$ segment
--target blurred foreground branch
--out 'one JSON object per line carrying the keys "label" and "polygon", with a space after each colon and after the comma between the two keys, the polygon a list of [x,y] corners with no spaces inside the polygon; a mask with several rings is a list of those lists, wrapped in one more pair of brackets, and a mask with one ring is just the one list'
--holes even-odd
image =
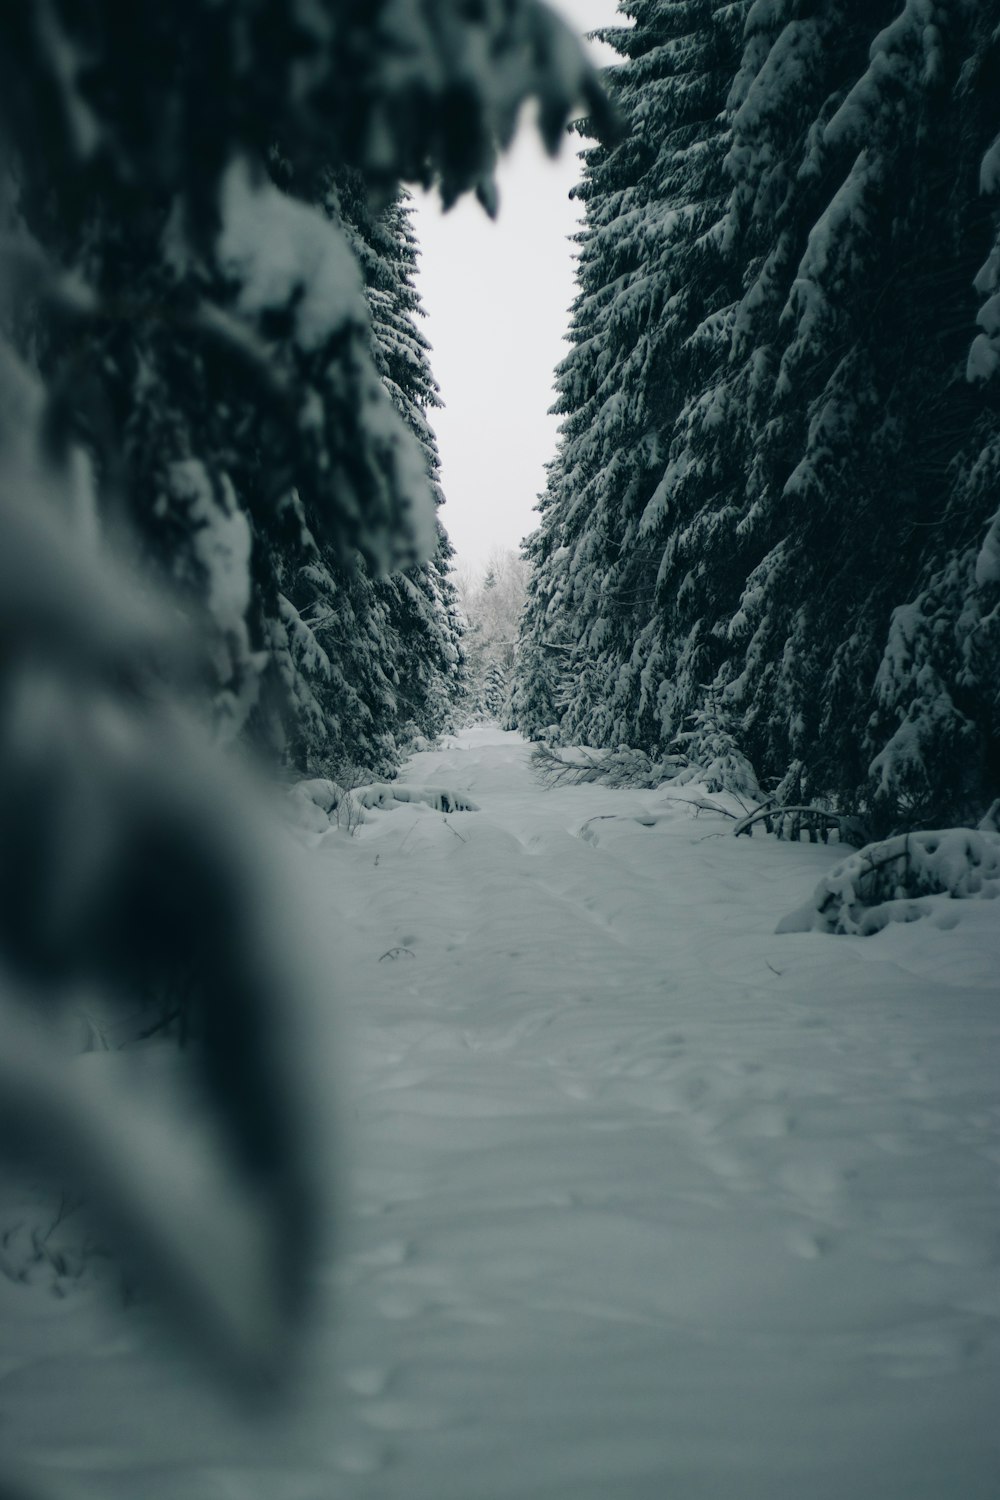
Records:
{"label": "blurred foreground branch", "polygon": [[[492,168],[530,98],[546,145],[554,151],[575,106],[613,128],[605,98],[576,40],[538,0],[374,0],[183,0],[173,7],[121,6],[111,0],[0,0],[0,626],[0,1127],[4,1156],[83,1192],[117,1243],[228,1370],[257,1383],[282,1372],[326,1211],[328,1145],[301,1035],[317,990],[256,787],[216,746],[265,714],[263,675],[269,659],[284,671],[283,577],[331,545],[383,569],[419,560],[433,543],[433,497],[421,459],[373,366],[365,292],[341,226],[320,205],[330,171],[352,168],[377,200],[406,179],[437,184],[445,203],[470,190],[493,210]],[[194,1130],[178,1132],[169,1107],[72,1063],[63,1022],[82,999],[118,1016],[182,987],[192,1019],[191,1069],[201,1089]],[[0,1479],[0,1495],[26,1495],[30,1482]]]}

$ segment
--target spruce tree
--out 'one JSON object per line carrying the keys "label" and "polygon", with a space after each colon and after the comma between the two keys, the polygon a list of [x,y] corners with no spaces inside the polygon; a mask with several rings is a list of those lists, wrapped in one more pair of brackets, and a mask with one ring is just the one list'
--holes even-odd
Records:
{"label": "spruce tree", "polygon": [[[742,720],[744,741],[756,763],[773,775],[792,773],[804,789],[875,809],[867,767],[874,747],[867,732],[874,683],[893,607],[908,596],[953,476],[952,465],[976,418],[976,400],[961,377],[969,336],[980,212],[972,190],[986,122],[970,111],[962,75],[978,62],[967,7],[937,5],[931,26],[924,7],[892,4],[862,17],[852,6],[820,21],[789,22],[774,38],[735,118],[736,137],[756,91],[766,107],[751,111],[745,158],[734,161],[734,220],[743,212],[754,159],[780,165],[788,216],[760,275],[750,283],[748,315],[743,324],[746,404],[751,416],[745,509],[740,523],[747,583],[725,630],[733,647],[718,679]],[[775,79],[794,78],[800,125],[792,139],[758,138],[762,120],[785,120]],[[803,46],[802,34],[811,25],[816,43]]]}
{"label": "spruce tree", "polygon": [[[870,773],[875,803],[902,809],[912,822],[934,823],[946,813],[973,818],[1000,789],[1000,694],[997,669],[1000,652],[1000,398],[1000,241],[996,240],[974,283],[980,332],[973,339],[965,370],[966,386],[953,374],[952,410],[961,402],[966,418],[952,433],[943,503],[925,530],[915,587],[894,612],[876,680],[876,709],[867,730],[866,747],[875,753]],[[1000,191],[1000,135],[993,140],[980,161],[977,185],[974,171],[981,146],[998,128],[995,81],[1000,63],[1000,12],[996,6],[981,6],[974,13],[965,62],[954,93],[961,112],[961,172],[955,185],[962,202],[963,260],[971,262],[986,244],[988,210],[996,225]],[[974,192],[976,184],[981,195],[977,213]]]}
{"label": "spruce tree", "polygon": [[464,579],[461,594],[461,609],[464,617],[467,654],[467,682],[459,713],[471,719],[494,719],[509,728],[510,699],[519,653],[519,629],[524,608],[527,564],[513,552],[495,548],[482,579]]}
{"label": "spruce tree", "polygon": [[575,687],[566,709],[564,733],[601,743],[652,741],[658,733],[643,674],[645,641],[653,610],[657,571],[655,528],[663,508],[663,473],[674,426],[699,369],[718,344],[723,309],[732,299],[717,228],[725,207],[723,166],[727,137],[722,111],[736,59],[744,5],[708,0],[636,0],[619,8],[635,25],[601,32],[625,60],[605,75],[609,90],[630,128],[627,138],[611,150],[597,146],[585,152],[585,174],[577,193],[585,206],[585,225],[579,237],[579,287],[569,334],[574,347],[558,370],[556,411],[564,415],[559,447],[540,506],[541,524],[526,553],[534,565],[526,634],[526,671],[515,700],[525,728],[540,727],[552,703],[552,691],[543,684],[555,659],[572,655]]}
{"label": "spruce tree", "polygon": [[440,459],[429,415],[440,405],[440,394],[431,370],[429,345],[418,324],[423,312],[415,284],[418,250],[408,195],[403,193],[365,234],[378,259],[375,266],[365,270],[373,321],[376,362],[394,404],[419,443],[437,507],[435,547],[426,562],[384,581],[390,615],[395,632],[401,727],[411,724],[431,738],[447,727],[463,683],[463,654],[456,588],[451,575],[454,550],[439,516],[444,497],[439,483]]}
{"label": "spruce tree", "polygon": [[[970,815],[998,791],[992,544],[996,463],[996,259],[978,271],[994,237],[988,220],[996,202],[996,43],[1000,6],[947,0],[878,0],[863,9],[849,0],[773,0],[718,11],[734,24],[733,45],[712,89],[725,108],[693,128],[700,175],[649,183],[648,201],[676,227],[653,344],[624,322],[625,350],[615,350],[597,314],[631,292],[631,264],[596,255],[599,230],[616,249],[633,243],[636,199],[631,182],[615,197],[605,175],[627,150],[590,154],[583,193],[590,196],[573,336],[576,346],[560,375],[568,419],[530,552],[535,568],[517,711],[530,731],[559,709],[563,736],[631,742],[658,754],[711,702],[778,796],[823,796],[866,814],[876,827]],[[640,86],[626,61],[615,89],[634,134],[628,151],[656,155],[691,90],[677,60],[699,58],[692,21],[710,8],[661,0],[622,8],[637,21],[629,45],[649,58]],[[612,412],[659,412],[658,421],[621,426],[624,455],[602,440]],[[702,315],[692,329],[676,316],[689,295]]]}

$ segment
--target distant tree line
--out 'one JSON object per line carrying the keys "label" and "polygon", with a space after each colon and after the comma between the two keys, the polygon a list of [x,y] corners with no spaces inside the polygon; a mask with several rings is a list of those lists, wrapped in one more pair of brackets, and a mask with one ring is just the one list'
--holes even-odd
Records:
{"label": "distant tree line", "polygon": [[558,370],[559,448],[527,553],[533,566],[514,712],[530,735],[557,723],[563,739],[638,746],[658,758],[694,723],[733,735],[767,787],[789,802],[823,797],[884,829],[974,817],[1000,793],[1000,118],[1000,3],[982,0],[621,0],[625,25],[601,33],[623,58],[604,78],[629,130],[617,145],[586,150],[572,349]]}
{"label": "distant tree line", "polygon": [[463,644],[466,656],[465,684],[456,708],[460,722],[495,721],[503,727],[509,727],[512,691],[516,678],[520,625],[529,570],[527,563],[513,551],[494,548],[481,575],[459,572],[457,579],[458,604],[464,625]]}

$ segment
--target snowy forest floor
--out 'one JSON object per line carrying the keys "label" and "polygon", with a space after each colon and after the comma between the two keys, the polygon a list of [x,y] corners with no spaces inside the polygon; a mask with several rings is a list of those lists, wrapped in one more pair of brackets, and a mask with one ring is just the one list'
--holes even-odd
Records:
{"label": "snowy forest floor", "polygon": [[0,1280],[0,1433],[97,1500],[628,1500],[995,1500],[1000,1490],[1000,1099],[1000,934],[993,902],[956,903],[946,919],[892,927],[872,939],[773,933],[844,850],[732,837],[730,821],[692,808],[696,787],[623,792],[592,785],[544,790],[533,780],[523,740],[489,727],[469,731],[406,765],[404,783],[468,792],[481,811],[447,814],[408,802],[321,837],[309,859],[338,934],[339,1059],[333,1071],[347,1092],[349,1208],[339,1264],[322,1277],[334,1293],[311,1350],[294,1418],[249,1433],[176,1357],[153,1356],[143,1308],[110,1314],[85,1286],[62,1299]]}

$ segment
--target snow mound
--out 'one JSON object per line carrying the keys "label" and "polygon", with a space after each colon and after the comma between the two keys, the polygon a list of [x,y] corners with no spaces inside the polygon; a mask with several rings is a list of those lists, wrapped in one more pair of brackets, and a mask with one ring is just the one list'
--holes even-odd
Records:
{"label": "snow mound", "polygon": [[954,828],[903,834],[868,845],[835,866],[818,885],[810,902],[785,916],[775,929],[779,933],[814,931],[864,936],[878,933],[891,922],[911,922],[939,911],[942,900],[1000,897],[1000,834],[991,831]]}
{"label": "snow mound", "polygon": [[366,821],[366,811],[388,811],[401,804],[423,804],[443,814],[480,811],[479,806],[464,793],[448,789],[379,783],[346,788],[329,779],[315,778],[298,782],[288,792],[292,822],[304,832],[324,834],[334,827],[344,827],[350,832]]}
{"label": "snow mound", "polygon": [[[314,778],[296,783],[288,792],[289,810],[293,824],[307,832],[324,833],[334,824],[338,823],[338,812],[346,808],[348,800],[357,796],[330,779]],[[362,811],[358,808],[352,812],[352,823],[364,822]]]}
{"label": "snow mound", "polygon": [[391,810],[394,805],[420,803],[425,804],[435,810],[446,814],[460,812],[478,812],[480,807],[464,793],[446,789],[389,784],[373,784],[369,786],[356,788],[352,794],[361,807],[368,809]]}

